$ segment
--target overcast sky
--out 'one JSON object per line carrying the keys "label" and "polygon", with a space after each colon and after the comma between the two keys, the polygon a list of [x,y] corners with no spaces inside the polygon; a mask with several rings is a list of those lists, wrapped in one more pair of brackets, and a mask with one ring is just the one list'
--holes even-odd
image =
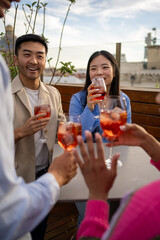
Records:
{"label": "overcast sky", "polygon": [[[65,28],[62,42],[62,46],[66,49],[70,46],[79,46],[73,49],[81,49],[81,45],[85,47],[83,49],[87,51],[90,45],[94,45],[96,50],[99,50],[103,48],[104,44],[108,44],[107,46],[117,42],[128,43],[132,44],[133,41],[139,41],[143,42],[148,32],[152,32],[152,36],[154,37],[153,27],[156,28],[156,37],[160,40],[160,0],[83,0],[77,0],[75,4],[72,5],[69,13]],[[71,1],[63,0],[41,0],[42,3],[48,2],[46,13],[46,18],[45,37],[49,39],[49,46],[53,48],[58,46],[61,31],[66,12]],[[22,4],[30,3],[34,1],[22,0],[19,6],[16,29],[16,35],[19,36],[25,33],[24,21],[25,22],[24,14],[22,10]],[[42,30],[42,12],[40,12],[37,20],[36,29],[36,34],[41,34]],[[13,24],[14,4],[12,3],[13,8],[7,13],[6,24]],[[3,31],[2,21],[0,19],[0,32]]]}

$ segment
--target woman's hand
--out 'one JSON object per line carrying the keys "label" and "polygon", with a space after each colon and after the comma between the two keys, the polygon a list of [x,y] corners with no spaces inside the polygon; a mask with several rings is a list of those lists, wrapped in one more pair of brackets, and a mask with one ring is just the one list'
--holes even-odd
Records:
{"label": "woman's hand", "polygon": [[117,161],[119,157],[119,154],[114,155],[112,159],[112,163],[111,168],[112,169],[108,170],[105,164],[105,158],[102,140],[100,134],[96,133],[95,135],[96,141],[96,153],[95,153],[93,141],[91,133],[87,130],[85,133],[87,145],[87,150],[86,148],[83,140],[81,136],[78,136],[77,141],[78,139],[78,145],[79,145],[82,158],[82,161],[76,149],[74,150],[74,154],[77,161],[81,170],[82,174],[89,189],[89,199],[97,199],[106,201],[107,197],[108,197],[108,193],[112,186],[114,181],[117,174]]}
{"label": "woman's hand", "polygon": [[[94,110],[95,105],[101,101],[102,100],[93,100],[94,98],[99,97],[102,95],[100,94],[96,94],[99,90],[99,88],[94,88],[94,84],[92,82],[88,88],[87,103],[88,108],[92,111]],[[91,94],[96,93],[93,95]]]}
{"label": "woman's hand", "polygon": [[123,126],[120,126],[121,132],[122,130],[122,134],[118,137],[117,141],[116,141],[112,143],[108,143],[105,145],[110,146],[127,145],[132,146],[143,146],[143,145],[145,141],[146,137],[148,134],[145,129],[136,124],[127,124]]}
{"label": "woman's hand", "polygon": [[143,128],[140,126],[136,124],[127,124],[125,125],[120,127],[122,131],[122,133],[115,142],[111,143],[107,143],[106,146],[115,146],[122,145],[135,146],[139,146],[151,157],[154,162],[156,162],[160,161],[160,143],[150,134]]}

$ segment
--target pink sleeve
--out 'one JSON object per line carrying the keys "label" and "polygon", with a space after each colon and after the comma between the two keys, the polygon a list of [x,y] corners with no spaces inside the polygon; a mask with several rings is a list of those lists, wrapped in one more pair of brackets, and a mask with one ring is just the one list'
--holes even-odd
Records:
{"label": "pink sleeve", "polygon": [[160,213],[160,181],[156,181],[149,184],[139,190],[133,194],[123,210],[120,214],[116,214],[112,219],[109,229],[105,233],[102,240],[121,240],[128,239],[132,240],[139,239],[152,239],[155,237],[160,235],[160,223],[159,219]]}
{"label": "pink sleeve", "polygon": [[150,163],[153,165],[160,171],[160,159],[158,162],[154,162],[151,158]]}
{"label": "pink sleeve", "polygon": [[101,237],[107,228],[108,226],[109,207],[107,203],[103,201],[97,200],[89,200],[87,203],[86,208],[85,217],[80,226],[80,227],[78,231],[77,238],[76,238],[77,240],[81,238],[82,237],[94,237],[101,238]]}

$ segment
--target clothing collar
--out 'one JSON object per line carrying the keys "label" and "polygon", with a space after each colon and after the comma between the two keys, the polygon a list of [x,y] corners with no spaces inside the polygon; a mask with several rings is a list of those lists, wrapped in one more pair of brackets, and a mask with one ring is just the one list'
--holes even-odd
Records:
{"label": "clothing collar", "polygon": [[[12,86],[12,94],[16,93],[24,89],[24,87],[19,77],[19,75],[17,75],[13,80],[11,84]],[[49,92],[46,87],[46,84],[40,81],[40,85],[39,90],[44,91],[47,93],[49,93]]]}
{"label": "clothing collar", "polygon": [[[29,101],[26,90],[21,81],[19,77],[19,75],[17,75],[13,80],[11,84],[12,86],[12,94],[17,94],[17,96],[18,96],[20,100],[28,110],[29,111],[31,116],[32,116],[32,112],[31,110]],[[39,99],[46,99],[48,98],[49,90],[48,92],[47,87],[45,83],[40,82],[39,93]]]}

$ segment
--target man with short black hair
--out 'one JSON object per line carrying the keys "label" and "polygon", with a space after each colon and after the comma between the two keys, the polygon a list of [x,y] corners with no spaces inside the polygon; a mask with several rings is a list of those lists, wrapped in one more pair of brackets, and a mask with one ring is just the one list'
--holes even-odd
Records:
{"label": "man with short black hair", "polygon": [[[45,68],[47,52],[48,52],[48,47],[44,38],[35,34],[25,34],[16,39],[15,46],[15,63],[19,69],[19,73],[13,80],[11,84],[15,111],[14,120],[15,144],[15,164],[17,175],[23,177],[26,182],[30,182],[41,176],[47,171],[52,159],[53,149],[56,138],[58,124],[60,120],[64,120],[65,116],[62,109],[61,98],[59,91],[54,87],[41,82],[40,78]],[[49,104],[51,109],[51,116],[46,118],[41,118],[37,120],[37,115],[34,115],[34,108],[38,103],[43,100],[45,104]],[[31,233],[33,240],[43,240],[47,226],[47,218]],[[47,140],[46,143],[41,143],[40,140],[44,134]]]}

